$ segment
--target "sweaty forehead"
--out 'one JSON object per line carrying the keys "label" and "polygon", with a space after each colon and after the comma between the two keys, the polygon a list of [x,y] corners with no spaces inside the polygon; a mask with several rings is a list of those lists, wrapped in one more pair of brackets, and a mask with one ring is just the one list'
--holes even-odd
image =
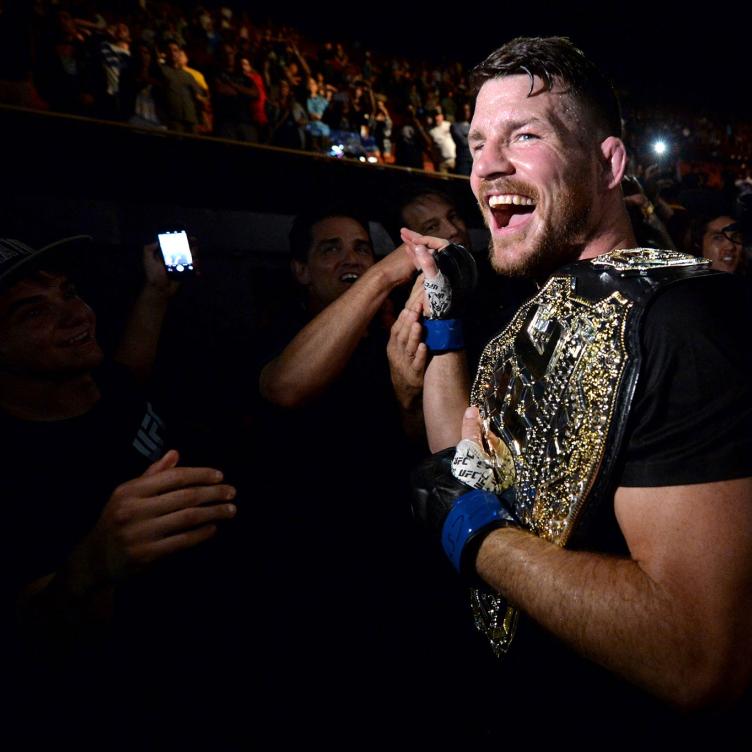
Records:
{"label": "sweaty forehead", "polygon": [[497,128],[533,120],[550,126],[558,132],[568,132],[578,129],[581,124],[579,109],[570,89],[555,78],[553,88],[549,90],[541,78],[534,76],[532,87],[530,77],[525,74],[520,74],[491,79],[485,82],[478,93],[471,131],[480,132],[489,128]]}

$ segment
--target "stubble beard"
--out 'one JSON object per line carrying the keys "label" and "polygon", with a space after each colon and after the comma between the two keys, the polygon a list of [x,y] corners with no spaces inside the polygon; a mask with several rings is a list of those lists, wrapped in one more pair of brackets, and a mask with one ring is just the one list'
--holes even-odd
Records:
{"label": "stubble beard", "polygon": [[[581,173],[572,183],[572,189],[558,199],[552,217],[546,220],[535,238],[527,239],[524,233],[521,238],[494,240],[492,235],[489,245],[489,257],[492,268],[502,276],[542,280],[549,276],[554,270],[567,263],[577,260],[584,249],[586,232],[589,225],[591,210],[591,193],[584,187],[587,176]],[[525,243],[530,244],[521,252],[511,256],[507,250]]]}

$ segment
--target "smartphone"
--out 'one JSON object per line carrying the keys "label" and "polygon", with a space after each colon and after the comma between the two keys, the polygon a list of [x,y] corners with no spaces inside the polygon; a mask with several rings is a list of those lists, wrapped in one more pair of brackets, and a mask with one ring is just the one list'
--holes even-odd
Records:
{"label": "smartphone", "polygon": [[158,233],[158,243],[168,276],[175,278],[182,278],[194,274],[194,263],[187,235],[186,230],[174,230]]}

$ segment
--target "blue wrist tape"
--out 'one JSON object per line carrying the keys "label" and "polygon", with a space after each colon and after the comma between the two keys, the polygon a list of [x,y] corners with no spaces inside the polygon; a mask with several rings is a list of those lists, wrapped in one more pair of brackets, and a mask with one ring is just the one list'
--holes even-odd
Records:
{"label": "blue wrist tape", "polygon": [[496,495],[490,492],[478,489],[474,489],[458,498],[444,522],[442,529],[441,541],[445,552],[457,571],[461,571],[461,560],[463,550],[469,539],[479,531],[488,526],[498,527],[511,521],[511,517],[501,504]]}
{"label": "blue wrist tape", "polygon": [[461,319],[426,319],[424,323],[426,334],[425,342],[429,350],[433,352],[441,352],[459,350],[464,348],[464,337],[462,323]]}

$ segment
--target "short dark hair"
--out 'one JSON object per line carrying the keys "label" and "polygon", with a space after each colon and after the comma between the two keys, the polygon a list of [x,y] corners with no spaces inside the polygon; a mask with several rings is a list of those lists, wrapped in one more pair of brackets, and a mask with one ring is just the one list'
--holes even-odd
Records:
{"label": "short dark hair", "polygon": [[339,202],[325,206],[313,208],[298,214],[293,222],[289,235],[289,242],[292,259],[307,264],[310,249],[313,241],[312,232],[313,226],[322,220],[335,217],[342,217],[351,219],[357,222],[364,228],[370,239],[371,237],[368,217],[358,208],[345,202]]}
{"label": "short dark hair", "polygon": [[405,225],[403,214],[405,208],[417,201],[430,196],[440,199],[450,206],[457,207],[457,201],[450,193],[442,188],[429,183],[420,182],[404,183],[399,187],[395,200],[390,209],[386,228],[393,241],[398,244],[401,242],[400,233],[400,228]]}
{"label": "short dark hair", "polygon": [[697,255],[702,255],[703,240],[709,224],[722,216],[727,216],[736,222],[735,216],[731,208],[727,207],[724,210],[720,205],[714,210],[707,210],[692,217],[689,226],[688,232],[691,249]]}
{"label": "short dark hair", "polygon": [[622,137],[622,122],[620,105],[612,84],[604,74],[566,37],[518,37],[508,42],[492,53],[472,71],[472,84],[476,92],[489,80],[517,74],[526,74],[530,77],[531,95],[535,76],[539,77],[548,91],[552,89],[557,79],[568,85],[574,98],[583,104],[586,112],[603,134]]}

